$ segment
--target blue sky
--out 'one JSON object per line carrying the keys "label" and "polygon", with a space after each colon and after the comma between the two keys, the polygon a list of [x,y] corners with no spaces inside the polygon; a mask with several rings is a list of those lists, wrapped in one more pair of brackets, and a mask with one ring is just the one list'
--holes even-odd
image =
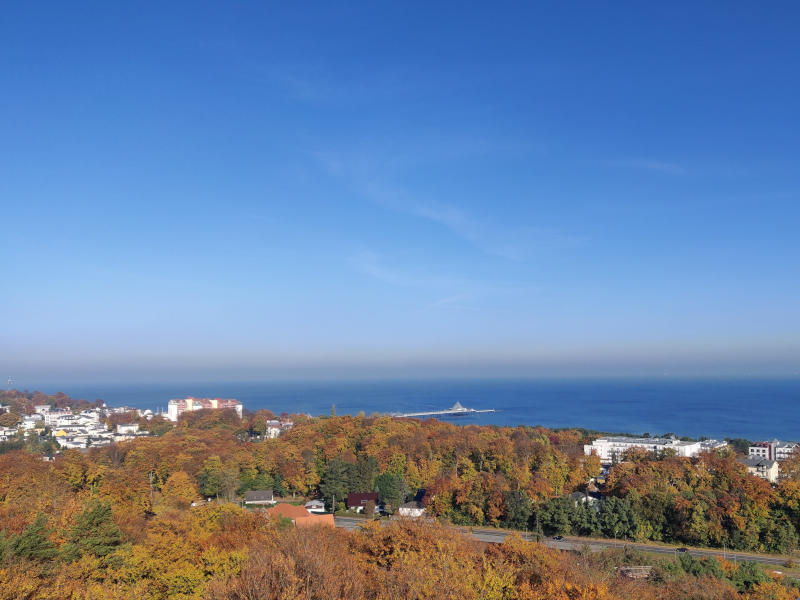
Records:
{"label": "blue sky", "polygon": [[7,7],[0,25],[0,200],[2,204],[0,365],[17,378],[115,378],[448,375],[726,374],[797,374],[800,370],[800,275],[799,8],[796,3],[575,3],[433,6],[429,3],[324,3],[287,7],[205,2],[148,4],[36,2]]}

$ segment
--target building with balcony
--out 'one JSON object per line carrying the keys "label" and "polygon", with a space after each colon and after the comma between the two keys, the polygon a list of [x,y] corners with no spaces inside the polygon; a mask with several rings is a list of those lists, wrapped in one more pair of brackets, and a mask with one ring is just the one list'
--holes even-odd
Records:
{"label": "building with balcony", "polygon": [[775,439],[771,441],[756,442],[751,445],[748,453],[749,457],[763,458],[780,462],[792,456],[799,444],[792,442],[783,442]]}
{"label": "building with balcony", "polygon": [[689,457],[697,456],[701,452],[715,449],[726,445],[726,443],[715,440],[693,441],[684,441],[673,438],[656,438],[616,436],[595,439],[592,444],[584,445],[584,451],[586,455],[596,454],[600,459],[601,463],[608,464],[615,460],[621,461],[625,452],[631,449],[642,449],[649,452],[661,452],[672,451],[676,456]]}
{"label": "building with balcony", "polygon": [[242,403],[235,399],[207,398],[200,398],[188,397],[183,399],[173,399],[168,402],[167,418],[173,421],[177,421],[180,415],[189,412],[207,409],[215,410],[222,409],[234,409],[240,418],[242,415]]}

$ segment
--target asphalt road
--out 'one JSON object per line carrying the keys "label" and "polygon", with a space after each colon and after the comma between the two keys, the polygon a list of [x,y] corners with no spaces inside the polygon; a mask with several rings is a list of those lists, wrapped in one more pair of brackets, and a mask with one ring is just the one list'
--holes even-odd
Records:
{"label": "asphalt road", "polygon": [[[560,541],[549,539],[542,541],[546,546],[561,550],[578,550],[587,546],[592,551],[598,551],[609,548],[629,548],[649,552],[668,555],[677,555],[677,547],[643,543],[635,543],[611,540],[600,540],[593,538],[584,538],[572,536],[566,536]],[[708,557],[712,556],[737,561],[752,561],[768,565],[779,566],[785,562],[788,557],[764,554],[725,551],[713,549],[689,548],[688,552],[692,555],[698,557]],[[456,527],[457,530],[477,540],[490,543],[501,543],[511,531],[497,529]],[[351,530],[365,523],[364,519],[336,516],[335,520],[336,526]],[[532,533],[518,532],[524,540],[533,540]]]}

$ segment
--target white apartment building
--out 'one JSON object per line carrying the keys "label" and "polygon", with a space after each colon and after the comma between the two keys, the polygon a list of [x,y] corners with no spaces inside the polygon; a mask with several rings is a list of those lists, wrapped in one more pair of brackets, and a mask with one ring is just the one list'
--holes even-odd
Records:
{"label": "white apartment building", "polygon": [[597,454],[601,462],[607,464],[613,462],[614,458],[621,461],[625,452],[630,449],[637,448],[652,452],[660,452],[668,450],[674,451],[677,456],[688,457],[695,457],[701,452],[725,446],[727,442],[721,442],[716,440],[694,441],[683,441],[673,438],[641,438],[618,436],[610,436],[594,440],[592,444],[584,445],[584,451],[586,455]]}
{"label": "white apartment building", "polygon": [[775,439],[771,441],[756,442],[751,445],[748,453],[749,457],[762,458],[777,461],[782,461],[790,457],[798,446],[798,444],[793,442],[783,442]]}
{"label": "white apartment building", "polygon": [[58,409],[56,410],[51,410],[41,413],[47,426],[52,427],[56,425],[61,418],[73,415],[69,409]]}
{"label": "white apartment building", "polygon": [[204,409],[234,409],[240,418],[242,415],[242,403],[235,399],[209,398],[200,398],[188,397],[184,399],[171,399],[168,404],[167,418],[173,421],[177,421],[179,416],[184,413]]}
{"label": "white apartment building", "polygon": [[132,423],[128,424],[116,424],[116,433],[124,435],[131,435],[135,436],[139,430],[139,423]]}
{"label": "white apartment building", "polygon": [[22,429],[33,429],[39,427],[43,427],[44,423],[41,415],[37,414],[27,415],[22,418],[22,422],[18,425]]}

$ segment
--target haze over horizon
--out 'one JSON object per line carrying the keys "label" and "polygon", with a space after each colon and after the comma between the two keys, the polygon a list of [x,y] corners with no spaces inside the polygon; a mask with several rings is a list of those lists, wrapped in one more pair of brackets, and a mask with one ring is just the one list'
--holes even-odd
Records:
{"label": "haze over horizon", "polygon": [[435,7],[428,4],[261,6],[173,3],[163,6],[41,2],[8,6],[0,25],[0,201],[4,228],[0,243],[0,375],[22,381],[150,380],[357,377],[797,375],[800,371],[800,125],[797,111],[800,5],[783,1],[764,7],[745,3],[593,6]]}

